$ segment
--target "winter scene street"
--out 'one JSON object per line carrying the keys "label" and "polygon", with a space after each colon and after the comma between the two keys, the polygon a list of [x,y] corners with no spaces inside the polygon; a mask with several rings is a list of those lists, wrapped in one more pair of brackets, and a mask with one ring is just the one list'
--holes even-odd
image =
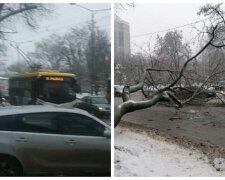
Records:
{"label": "winter scene street", "polygon": [[111,44],[110,40],[111,4],[101,3],[50,3],[0,3],[0,138],[0,176],[95,176],[111,176],[111,71]]}
{"label": "winter scene street", "polygon": [[195,176],[212,177],[225,176],[225,122],[224,118],[225,96],[225,63],[224,59],[225,36],[224,32],[225,24],[225,7],[223,3],[180,4],[153,4],[131,3],[129,4],[116,4],[114,28],[115,33],[114,100],[115,156],[114,160],[115,176],[126,177],[165,177],[170,176],[175,177],[180,176],[184,177]]}

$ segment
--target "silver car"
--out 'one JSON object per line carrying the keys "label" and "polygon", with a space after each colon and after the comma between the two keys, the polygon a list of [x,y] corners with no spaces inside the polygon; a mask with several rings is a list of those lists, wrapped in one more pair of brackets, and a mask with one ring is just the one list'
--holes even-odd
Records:
{"label": "silver car", "polygon": [[0,176],[43,175],[71,175],[75,176],[90,175],[102,175],[110,176],[111,154],[111,133],[109,126],[97,118],[81,110],[74,110],[45,106],[26,106],[16,107],[0,108]]}

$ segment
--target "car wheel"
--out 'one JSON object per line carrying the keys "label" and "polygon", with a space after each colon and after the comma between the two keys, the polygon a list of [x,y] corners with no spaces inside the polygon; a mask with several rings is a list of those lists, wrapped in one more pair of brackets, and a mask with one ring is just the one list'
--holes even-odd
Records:
{"label": "car wheel", "polygon": [[0,176],[21,176],[22,174],[22,170],[20,164],[15,160],[11,158],[2,156],[1,158],[0,156]]}

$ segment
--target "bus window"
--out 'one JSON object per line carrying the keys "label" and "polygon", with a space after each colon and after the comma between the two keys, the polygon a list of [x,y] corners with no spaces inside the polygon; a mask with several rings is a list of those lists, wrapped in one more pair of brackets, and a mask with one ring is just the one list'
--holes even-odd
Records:
{"label": "bus window", "polygon": [[32,100],[31,96],[31,92],[29,90],[25,90],[22,98],[22,103],[23,105],[27,105],[31,104]]}
{"label": "bus window", "polygon": [[46,81],[43,84],[43,91],[42,96],[39,97],[45,101],[54,103],[59,104],[69,102],[71,102],[76,99],[75,93],[73,91],[70,83],[64,82]]}

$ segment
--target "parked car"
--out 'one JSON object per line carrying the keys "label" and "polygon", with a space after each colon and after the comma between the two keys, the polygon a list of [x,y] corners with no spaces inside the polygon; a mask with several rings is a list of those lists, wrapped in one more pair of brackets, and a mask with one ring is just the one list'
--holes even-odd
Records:
{"label": "parked car", "polygon": [[124,86],[118,85],[114,85],[114,95],[117,97],[121,97],[122,95],[123,90]]}
{"label": "parked car", "polygon": [[81,102],[77,103],[75,106],[76,107],[84,110],[89,112],[89,113],[94,115],[95,116],[100,117],[98,118],[109,119],[110,117],[110,105],[106,97],[102,96],[86,96],[82,98],[81,97]]}
{"label": "parked car", "polygon": [[32,105],[33,106],[8,107],[0,108],[0,176],[7,176],[38,175],[44,175],[48,174],[53,175],[71,175],[102,174],[110,176],[110,157],[111,153],[110,142],[110,127],[102,121],[86,112],[78,109],[66,109],[46,106]]}

